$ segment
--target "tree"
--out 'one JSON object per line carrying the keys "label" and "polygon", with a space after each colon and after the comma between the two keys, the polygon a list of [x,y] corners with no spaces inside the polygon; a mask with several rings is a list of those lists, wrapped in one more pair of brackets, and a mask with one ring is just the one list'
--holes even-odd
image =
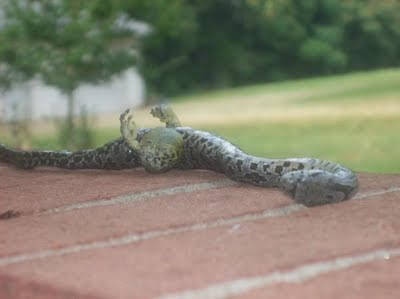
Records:
{"label": "tree", "polygon": [[400,1],[396,0],[379,1],[375,0],[352,0],[345,1],[343,5],[345,9],[343,17],[344,29],[344,45],[346,52],[350,55],[349,64],[350,69],[365,69],[372,68],[400,66]]}
{"label": "tree", "polygon": [[[257,21],[257,5],[249,3],[245,0],[232,1],[228,0],[198,0],[188,1],[170,0],[167,14],[161,13],[161,19],[157,16],[148,21],[153,25],[152,33],[143,39],[141,70],[147,81],[148,86],[156,92],[174,94],[185,91],[231,85],[238,81],[244,81],[254,67],[253,58],[250,47],[253,31]],[[135,12],[131,10],[126,11],[130,14]]]}
{"label": "tree", "polygon": [[[197,4],[190,1],[174,0],[154,0],[150,1],[136,0],[121,1],[121,9],[131,17],[142,20],[150,24],[152,29],[149,35],[144,36],[141,42],[141,50],[140,54],[141,58],[138,66],[146,81],[146,85],[150,93],[157,94],[163,94],[164,92],[170,94],[177,90],[187,89],[192,87],[189,83],[195,81],[195,77],[188,81],[185,77],[193,75],[191,71],[184,74],[188,65],[193,63],[192,58],[190,54],[197,45],[197,39],[202,37],[197,34],[199,24],[196,12]],[[193,62],[198,66],[199,62]]]}
{"label": "tree", "polygon": [[74,93],[81,84],[88,83],[97,83],[108,80],[114,75],[136,64],[138,39],[133,21],[120,11],[117,1],[109,0],[71,0],[5,0],[2,7],[4,20],[0,32],[0,79],[4,86],[9,86],[10,82],[21,81],[36,77],[45,83],[57,88],[66,95],[68,100],[67,136],[73,143],[74,120]]}
{"label": "tree", "polygon": [[328,74],[353,70],[399,65],[400,57],[400,20],[399,16],[400,4],[399,0],[244,0],[194,0],[190,1],[174,0],[155,0],[151,1],[131,0],[124,2],[124,11],[131,16],[143,18],[153,26],[152,32],[142,40],[140,69],[146,80],[147,85],[153,92],[171,95],[205,89]]}

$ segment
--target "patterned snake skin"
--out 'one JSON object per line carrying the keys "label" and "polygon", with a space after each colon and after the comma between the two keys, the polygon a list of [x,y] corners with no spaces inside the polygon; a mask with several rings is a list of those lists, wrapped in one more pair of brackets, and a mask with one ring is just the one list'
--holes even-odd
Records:
{"label": "patterned snake skin", "polygon": [[[309,158],[273,159],[261,158],[249,155],[245,153],[229,142],[213,134],[186,127],[181,127],[179,122],[171,123],[162,119],[167,124],[167,128],[145,129],[130,132],[135,136],[128,137],[123,131],[123,127],[127,125],[123,123],[128,111],[121,116],[121,130],[123,137],[110,142],[99,148],[92,150],[84,150],[75,152],[61,151],[21,151],[8,148],[0,143],[0,161],[9,163],[21,168],[29,169],[40,166],[48,166],[72,169],[125,169],[143,166],[148,170],[152,172],[164,172],[172,168],[179,169],[207,169],[222,173],[226,175],[233,180],[263,187],[278,187],[291,196],[296,202],[311,206],[338,202],[350,199],[358,190],[358,180],[356,176],[351,170],[332,162]],[[175,140],[182,140],[181,147],[177,155]],[[129,138],[133,138],[139,145],[136,149]],[[171,143],[175,146],[165,151],[165,145]],[[155,170],[147,163],[155,163],[159,168]],[[158,144],[154,145],[158,140],[162,140]],[[169,135],[174,137],[165,139]],[[155,109],[164,109],[161,106]]]}

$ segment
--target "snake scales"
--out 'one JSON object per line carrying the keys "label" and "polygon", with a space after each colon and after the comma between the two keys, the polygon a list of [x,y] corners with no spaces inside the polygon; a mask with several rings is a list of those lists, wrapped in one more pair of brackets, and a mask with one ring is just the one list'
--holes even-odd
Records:
{"label": "snake scales", "polygon": [[142,166],[148,171],[158,173],[167,171],[173,168],[178,169],[207,169],[223,173],[233,180],[263,187],[278,187],[288,194],[297,202],[309,206],[338,202],[350,199],[358,190],[358,179],[352,171],[338,164],[327,161],[309,158],[271,159],[256,157],[245,153],[229,142],[210,133],[187,127],[181,127],[178,119],[169,106],[162,105],[152,109],[151,114],[166,123],[166,127],[149,129],[137,129],[133,120],[132,113],[128,110],[121,114],[121,137],[96,149],[72,152],[66,151],[23,151],[11,149],[0,143],[0,161],[9,163],[21,168],[29,169],[40,166],[50,166],[71,169],[124,169]]}

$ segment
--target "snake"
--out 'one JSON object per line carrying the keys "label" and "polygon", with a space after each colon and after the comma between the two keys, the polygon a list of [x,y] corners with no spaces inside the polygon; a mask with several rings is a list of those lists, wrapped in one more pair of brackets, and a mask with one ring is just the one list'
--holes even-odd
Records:
{"label": "snake", "polygon": [[120,125],[121,137],[111,141],[98,148],[75,151],[29,150],[14,149],[0,143],[0,161],[11,164],[19,168],[30,169],[41,166],[71,169],[129,169],[141,167],[151,173],[163,173],[173,169],[200,169],[209,170],[224,174],[232,180],[261,187],[274,187],[280,189],[297,203],[310,207],[320,205],[341,202],[352,198],[358,190],[359,184],[357,176],[352,170],[333,162],[314,158],[299,158],[273,159],[258,157],[246,153],[236,146],[223,138],[212,133],[182,126],[178,118],[170,106],[164,104],[151,108],[151,114],[165,124],[165,127],[145,128],[137,128],[133,116],[133,109],[128,109],[120,115]]}

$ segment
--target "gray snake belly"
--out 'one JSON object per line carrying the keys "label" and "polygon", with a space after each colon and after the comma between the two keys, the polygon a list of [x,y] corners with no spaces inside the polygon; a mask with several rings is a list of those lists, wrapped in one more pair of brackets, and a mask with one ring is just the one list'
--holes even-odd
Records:
{"label": "gray snake belly", "polygon": [[[358,191],[358,180],[356,176],[351,170],[332,162],[309,158],[269,159],[252,156],[245,153],[229,142],[213,134],[186,127],[176,127],[175,130],[182,135],[184,142],[184,151],[179,161],[174,168],[181,169],[207,169],[222,173],[226,175],[233,180],[263,187],[278,187],[288,194],[297,202],[310,206],[343,201],[349,199]],[[141,166],[140,155],[127,144],[123,138],[119,138],[96,149],[73,152],[63,151],[23,151],[11,149],[0,144],[0,161],[12,164],[21,168],[32,168],[40,166],[48,166],[72,169],[127,169]],[[139,129],[137,137],[138,141],[150,129]]]}

